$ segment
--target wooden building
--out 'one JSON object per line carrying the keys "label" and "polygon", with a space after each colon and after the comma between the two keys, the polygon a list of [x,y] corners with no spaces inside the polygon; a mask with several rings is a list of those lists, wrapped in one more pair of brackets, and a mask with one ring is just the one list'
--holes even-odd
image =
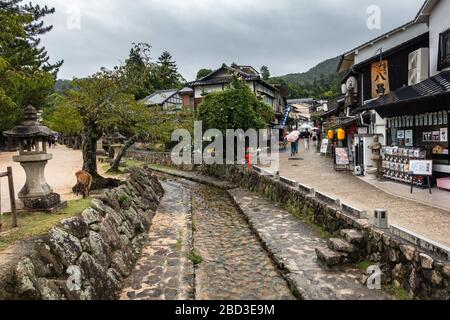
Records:
{"label": "wooden building", "polygon": [[[366,149],[367,145],[360,145],[358,137],[379,136],[382,144],[388,148],[392,146],[406,153],[414,149],[420,149],[423,156],[433,161],[434,177],[448,176],[450,172],[450,164],[448,138],[448,121],[450,106],[450,23],[450,1],[427,0],[414,20],[381,36],[345,53],[342,57],[337,70],[346,74],[342,81],[342,93],[346,96],[340,111],[349,118],[345,123],[347,127],[357,128],[352,150],[358,154],[358,148]],[[401,170],[396,166],[398,173],[392,174],[394,179],[406,182],[410,178],[405,170],[409,168],[406,160],[401,161]],[[367,163],[355,163],[355,165],[367,166]]]}
{"label": "wooden building", "polygon": [[168,90],[163,90],[155,92],[142,100],[146,106],[151,107],[157,107],[162,111],[166,111],[170,112],[171,111],[181,110],[183,107],[183,100],[181,95],[178,89],[172,89]]}
{"label": "wooden building", "polygon": [[230,84],[233,75],[237,75],[245,81],[254,94],[264,102],[270,105],[278,116],[282,117],[286,102],[287,92],[281,88],[267,83],[263,80],[258,72],[252,66],[238,66],[233,68],[223,64],[221,67],[205,77],[199,80],[188,83],[188,87],[192,88],[194,100],[194,108],[197,109],[203,98],[207,94],[212,92],[223,91]]}

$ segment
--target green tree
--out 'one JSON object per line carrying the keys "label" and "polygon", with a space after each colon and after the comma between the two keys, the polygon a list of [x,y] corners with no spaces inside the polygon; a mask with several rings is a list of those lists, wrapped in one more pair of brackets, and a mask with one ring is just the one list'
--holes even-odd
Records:
{"label": "green tree", "polygon": [[46,15],[54,13],[54,9],[30,4],[21,4],[22,0],[0,0],[0,112],[2,116],[0,120],[0,131],[9,129],[21,120],[22,107],[31,104],[41,109],[48,95],[52,92],[56,74],[62,63],[50,64],[48,55],[44,47],[40,47],[40,36],[50,31],[53,27],[44,25],[43,19]]}
{"label": "green tree", "polygon": [[54,14],[55,9],[45,6],[33,5],[32,3],[22,4],[24,0],[0,0],[0,11],[9,16],[17,17],[21,24],[25,32],[25,36],[15,37],[11,37],[11,42],[6,46],[2,48],[2,55],[7,57],[12,67],[19,67],[30,72],[41,71],[49,72],[56,75],[63,62],[63,60],[53,64],[49,62],[49,57],[45,47],[40,47],[40,37],[54,29],[51,25],[47,26],[42,19],[51,14]]}
{"label": "green tree", "polygon": [[73,82],[73,89],[69,94],[69,102],[76,108],[80,115],[83,123],[83,132],[84,138],[82,147],[83,157],[83,169],[91,174],[94,180],[93,189],[100,189],[111,185],[111,181],[100,176],[97,171],[96,150],[96,143],[102,137],[104,133],[111,129],[109,120],[114,123],[113,119],[124,110],[126,110],[136,103],[134,96],[126,92],[125,88],[121,87],[115,72],[103,69],[101,72],[87,78],[81,79],[75,79]]}
{"label": "green tree", "polygon": [[62,133],[67,136],[80,135],[83,129],[83,122],[81,117],[76,107],[74,107],[66,97],[60,96],[58,100],[58,104],[53,111],[48,117],[48,120],[45,120],[45,124],[53,130]]}
{"label": "green tree", "polygon": [[162,90],[175,88],[179,88],[185,80],[178,71],[178,68],[176,62],[172,60],[172,56],[168,51],[164,51],[158,59],[156,68],[155,77],[155,86],[154,86],[156,90]]}
{"label": "green tree", "polygon": [[196,80],[199,80],[207,76],[213,72],[213,70],[209,69],[208,69],[202,68],[204,69],[200,69],[197,73]]}
{"label": "green tree", "polygon": [[231,86],[227,89],[221,92],[216,92],[206,95],[199,107],[198,119],[202,121],[204,128],[216,128],[220,130],[225,134],[227,129],[241,129],[245,130],[252,129],[259,129],[266,128],[269,122],[273,120],[274,115],[273,110],[270,106],[260,101],[247,86],[245,82],[234,77]]}
{"label": "green tree", "polygon": [[261,75],[263,80],[269,80],[271,75],[270,74],[269,68],[266,66],[262,66],[260,70]]}
{"label": "green tree", "polygon": [[133,43],[133,47],[131,48],[129,56],[125,62],[124,66],[121,69],[122,75],[122,79],[126,84],[123,86],[128,86],[128,91],[133,94],[137,100],[143,99],[150,94],[155,91],[154,85],[157,84],[156,77],[156,71],[157,67],[150,56],[151,46],[146,43]]}

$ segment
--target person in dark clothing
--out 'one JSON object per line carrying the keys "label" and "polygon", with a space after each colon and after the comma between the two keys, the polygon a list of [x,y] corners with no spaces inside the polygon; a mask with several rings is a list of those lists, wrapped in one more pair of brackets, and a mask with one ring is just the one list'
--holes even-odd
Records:
{"label": "person in dark clothing", "polygon": [[305,148],[305,149],[309,151],[310,149],[310,144],[311,134],[308,129],[307,129],[304,136]]}
{"label": "person in dark clothing", "polygon": [[291,142],[291,157],[295,157],[298,153],[298,149],[300,137],[298,137],[298,138],[295,142]]}

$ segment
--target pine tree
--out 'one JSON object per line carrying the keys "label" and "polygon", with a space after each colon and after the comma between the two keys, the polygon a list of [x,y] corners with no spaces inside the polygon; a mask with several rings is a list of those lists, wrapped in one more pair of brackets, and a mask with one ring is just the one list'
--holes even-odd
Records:
{"label": "pine tree", "polygon": [[48,55],[44,47],[40,47],[39,36],[49,32],[53,27],[44,25],[42,18],[55,10],[30,4],[23,5],[21,0],[0,0],[0,115],[0,131],[9,129],[21,121],[21,111],[24,106],[31,104],[38,108],[42,108],[48,95],[53,91],[56,74],[62,63],[50,64]]}
{"label": "pine tree", "polygon": [[50,63],[48,53],[45,47],[40,46],[41,42],[40,37],[54,29],[51,25],[47,26],[42,19],[47,16],[54,13],[56,9],[45,6],[33,5],[32,3],[26,4],[22,4],[23,0],[0,0],[0,11],[4,12],[6,15],[18,17],[22,24],[26,34],[26,37],[19,37],[9,42],[9,44],[1,49],[1,55],[9,61],[10,67],[31,73],[38,71],[42,71],[52,73],[55,77],[64,61],[59,61],[54,64]]}
{"label": "pine tree", "polygon": [[176,88],[180,87],[184,80],[180,74],[179,74],[177,65],[175,61],[172,61],[172,56],[168,51],[164,51],[158,59],[157,64],[156,79],[157,85],[155,86],[158,90],[162,90]]}
{"label": "pine tree", "polygon": [[155,81],[153,79],[155,76],[155,63],[152,62],[150,55],[151,46],[146,43],[139,43],[137,44],[133,43],[133,46],[127,59],[123,67],[123,80],[129,88],[130,93],[134,94],[137,101],[144,98],[154,91],[153,85]]}

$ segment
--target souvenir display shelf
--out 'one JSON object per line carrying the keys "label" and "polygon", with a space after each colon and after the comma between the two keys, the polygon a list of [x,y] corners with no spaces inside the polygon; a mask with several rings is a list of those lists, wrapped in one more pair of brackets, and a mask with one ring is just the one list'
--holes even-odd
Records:
{"label": "souvenir display shelf", "polygon": [[426,185],[426,181],[425,177],[419,176],[410,177],[409,172],[409,166],[410,160],[427,160],[427,154],[426,150],[418,148],[384,147],[382,150],[383,160],[382,164],[383,168],[383,174],[384,178],[400,182],[411,184],[412,181],[415,186],[423,187]]}

